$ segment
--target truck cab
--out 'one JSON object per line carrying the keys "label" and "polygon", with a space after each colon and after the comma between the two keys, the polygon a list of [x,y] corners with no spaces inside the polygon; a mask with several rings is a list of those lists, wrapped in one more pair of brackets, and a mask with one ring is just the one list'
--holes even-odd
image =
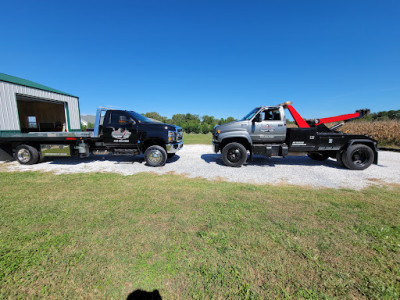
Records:
{"label": "truck cab", "polygon": [[281,107],[271,106],[263,107],[258,108],[254,109],[257,110],[253,117],[248,120],[250,137],[253,143],[278,142],[284,142],[286,137],[286,120],[283,108]]}
{"label": "truck cab", "polygon": [[[276,106],[263,106],[257,107],[252,110],[240,120],[214,127],[213,142],[215,153],[221,152],[223,161],[227,166],[240,167],[246,162],[248,156],[246,152],[250,152],[250,158],[255,154],[263,155],[269,157],[276,156],[285,157],[291,152],[303,153],[312,159],[322,161],[329,158],[336,158],[340,165],[349,169],[362,170],[377,162],[377,141],[366,136],[360,135],[349,135],[336,130],[344,123],[337,124],[330,128],[324,124],[334,122],[347,121],[361,117],[370,112],[366,110],[360,110],[355,113],[328,118],[320,119],[304,120],[293,107],[290,101]],[[287,128],[285,109],[288,109],[298,126],[297,128]]]}
{"label": "truck cab", "polygon": [[286,120],[284,110],[282,106],[261,106],[253,109],[240,120],[220,125],[215,127],[213,133],[213,141],[215,152],[217,152],[223,148],[228,142],[233,141],[239,142],[244,145],[250,151],[253,145],[269,143],[283,143],[286,138]]}

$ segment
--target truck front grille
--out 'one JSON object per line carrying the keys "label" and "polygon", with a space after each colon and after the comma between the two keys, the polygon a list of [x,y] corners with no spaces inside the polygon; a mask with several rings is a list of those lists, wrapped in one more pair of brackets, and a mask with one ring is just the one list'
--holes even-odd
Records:
{"label": "truck front grille", "polygon": [[177,140],[178,142],[182,141],[183,137],[183,130],[182,129],[178,129],[177,132]]}

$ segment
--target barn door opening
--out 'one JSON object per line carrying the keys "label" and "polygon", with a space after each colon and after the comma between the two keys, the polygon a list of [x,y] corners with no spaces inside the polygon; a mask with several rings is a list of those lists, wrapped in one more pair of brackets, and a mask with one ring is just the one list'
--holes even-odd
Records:
{"label": "barn door opening", "polygon": [[20,125],[22,133],[33,132],[57,132],[64,131],[66,127],[66,121],[65,104],[62,102],[53,101],[17,95],[17,102]]}

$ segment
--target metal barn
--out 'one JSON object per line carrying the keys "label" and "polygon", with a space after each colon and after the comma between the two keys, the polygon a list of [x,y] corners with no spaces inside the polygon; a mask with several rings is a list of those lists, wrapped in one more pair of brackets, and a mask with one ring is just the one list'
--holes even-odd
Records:
{"label": "metal barn", "polygon": [[63,132],[80,131],[81,127],[79,105],[79,98],[58,90],[24,79],[0,73],[0,136],[6,136],[17,133],[42,132]]}

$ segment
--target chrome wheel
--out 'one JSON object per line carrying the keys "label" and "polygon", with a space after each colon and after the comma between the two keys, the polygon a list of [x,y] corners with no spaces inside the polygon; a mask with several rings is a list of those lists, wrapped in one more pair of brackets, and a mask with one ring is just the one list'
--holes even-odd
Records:
{"label": "chrome wheel", "polygon": [[167,154],[164,148],[158,145],[155,145],[148,147],[145,152],[144,155],[146,162],[147,165],[153,167],[158,167],[163,166],[166,162],[167,158]]}
{"label": "chrome wheel", "polygon": [[148,159],[151,163],[159,165],[162,161],[163,157],[162,153],[158,150],[150,150],[148,154]]}
{"label": "chrome wheel", "polygon": [[23,149],[20,149],[17,153],[18,160],[23,163],[27,163],[31,158],[31,154],[27,149],[21,148]]}

